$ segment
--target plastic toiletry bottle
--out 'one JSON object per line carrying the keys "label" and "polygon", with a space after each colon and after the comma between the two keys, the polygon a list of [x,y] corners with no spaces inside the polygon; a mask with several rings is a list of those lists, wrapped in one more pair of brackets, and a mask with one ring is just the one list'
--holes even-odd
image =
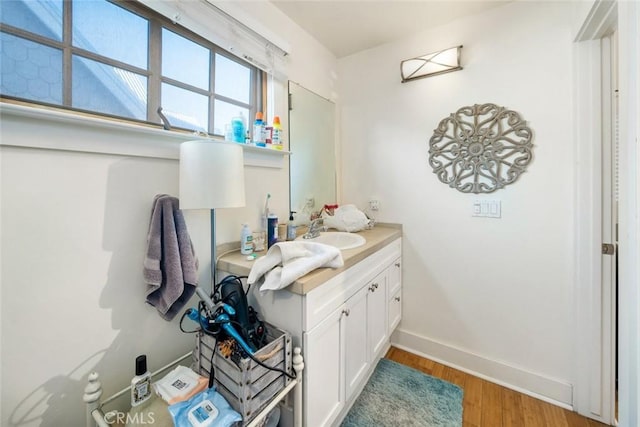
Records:
{"label": "plastic toiletry bottle", "polygon": [[245,255],[249,255],[253,253],[253,242],[252,233],[249,227],[246,223],[242,225],[240,243],[240,248],[241,254]]}
{"label": "plastic toiletry bottle", "polygon": [[237,116],[233,117],[231,122],[232,134],[233,141],[239,143],[245,143],[245,134],[247,130],[246,127],[246,122],[242,112],[239,112]]}
{"label": "plastic toiletry bottle", "polygon": [[261,217],[261,230],[265,239],[268,243],[268,226],[269,204],[269,200],[271,196],[270,193],[267,193],[266,197],[264,210]]}
{"label": "plastic toiletry bottle", "polygon": [[233,124],[229,123],[225,125],[225,141],[232,142],[234,142],[233,130],[232,125]]}
{"label": "plastic toiletry bottle", "polygon": [[131,382],[131,403],[132,407],[138,406],[149,400],[151,396],[151,375],[147,368],[147,362],[146,355],[139,355],[135,361],[135,375]]}
{"label": "plastic toiletry bottle", "polygon": [[297,212],[291,210],[289,218],[289,221],[287,225],[287,240],[292,241],[290,240],[295,240],[297,236],[297,227],[294,223],[294,218],[293,214]]}
{"label": "plastic toiletry bottle", "polygon": [[268,249],[274,244],[278,242],[278,219],[276,215],[272,213],[269,213],[267,219],[268,224],[267,227],[267,235]]}
{"label": "plastic toiletry bottle", "polygon": [[273,127],[271,126],[265,126],[264,135],[264,137],[265,143],[267,147],[271,147],[272,143]]}
{"label": "plastic toiletry bottle", "polygon": [[272,138],[272,143],[271,147],[278,150],[282,150],[283,148],[282,133],[282,129],[279,116],[274,116],[273,123]]}
{"label": "plastic toiletry bottle", "polygon": [[255,121],[253,125],[253,143],[257,146],[265,147],[264,134],[264,130],[265,126],[263,120],[263,113],[257,111]]}

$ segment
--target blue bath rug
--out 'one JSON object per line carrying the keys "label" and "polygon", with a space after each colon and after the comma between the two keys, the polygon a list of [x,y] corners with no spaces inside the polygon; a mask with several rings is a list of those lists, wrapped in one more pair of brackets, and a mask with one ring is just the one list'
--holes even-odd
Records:
{"label": "blue bath rug", "polygon": [[419,371],[387,359],[381,359],[375,369],[367,384],[342,423],[343,427],[378,427],[407,426],[432,427],[460,427],[462,423],[462,404],[463,390],[458,386],[437,378],[425,374]]}

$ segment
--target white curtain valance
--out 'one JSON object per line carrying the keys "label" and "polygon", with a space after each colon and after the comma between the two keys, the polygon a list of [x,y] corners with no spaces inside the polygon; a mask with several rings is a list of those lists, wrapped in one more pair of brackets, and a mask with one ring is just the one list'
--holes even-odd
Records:
{"label": "white curtain valance", "polygon": [[214,0],[171,0],[167,1],[147,0],[138,0],[142,3],[176,23],[192,31],[233,54],[280,79],[286,79],[286,68],[289,45],[272,34],[264,35],[267,30],[263,28],[255,30],[249,26],[214,4]]}

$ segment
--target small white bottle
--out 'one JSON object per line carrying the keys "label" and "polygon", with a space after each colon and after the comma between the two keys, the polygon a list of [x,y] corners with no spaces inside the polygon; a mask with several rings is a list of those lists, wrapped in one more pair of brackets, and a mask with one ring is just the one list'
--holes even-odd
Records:
{"label": "small white bottle", "polygon": [[131,405],[134,407],[142,404],[149,400],[151,396],[151,375],[147,369],[147,364],[146,355],[139,355],[135,361],[135,375],[131,382]]}
{"label": "small white bottle", "polygon": [[297,212],[291,210],[290,214],[289,221],[287,224],[287,240],[292,241],[290,240],[295,240],[297,236],[297,227],[294,221],[294,217],[293,214]]}
{"label": "small white bottle", "polygon": [[248,224],[242,224],[240,243],[240,248],[241,254],[245,255],[249,255],[253,253],[253,246],[252,235],[251,231],[248,226]]}

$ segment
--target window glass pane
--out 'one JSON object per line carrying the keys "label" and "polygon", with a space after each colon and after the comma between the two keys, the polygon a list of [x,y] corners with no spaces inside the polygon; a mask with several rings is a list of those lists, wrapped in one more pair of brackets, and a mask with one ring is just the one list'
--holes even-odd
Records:
{"label": "window glass pane", "polygon": [[217,94],[246,103],[250,103],[251,72],[250,68],[217,53],[215,57],[216,62],[215,75],[215,90]]}
{"label": "window glass pane", "polygon": [[141,17],[118,6],[103,0],[73,0],[73,45],[109,58],[113,59],[145,69],[147,69],[148,21]]}
{"label": "window glass pane", "polygon": [[38,34],[45,37],[60,41],[62,40],[63,4],[63,0],[2,0],[0,3],[0,22]]}
{"label": "window glass pane", "polygon": [[214,107],[214,128],[212,133],[218,135],[225,135],[225,126],[231,123],[232,118],[241,115],[244,117],[247,127],[251,132],[253,120],[249,120],[249,109],[242,107],[219,100],[215,100]]}
{"label": "window glass pane", "polygon": [[35,43],[6,33],[0,33],[1,41],[1,93],[7,95],[43,102],[57,104],[62,104],[63,100],[62,79],[62,51]]}
{"label": "window glass pane", "polygon": [[208,132],[208,97],[183,89],[167,84],[162,83],[161,104],[164,113],[172,126],[201,131]]}
{"label": "window glass pane", "polygon": [[163,28],[162,33],[162,75],[169,78],[206,90],[209,90],[210,62],[210,50],[171,31]]}
{"label": "window glass pane", "polygon": [[72,107],[146,121],[147,115],[147,77],[112,66],[74,55],[72,65]]}

